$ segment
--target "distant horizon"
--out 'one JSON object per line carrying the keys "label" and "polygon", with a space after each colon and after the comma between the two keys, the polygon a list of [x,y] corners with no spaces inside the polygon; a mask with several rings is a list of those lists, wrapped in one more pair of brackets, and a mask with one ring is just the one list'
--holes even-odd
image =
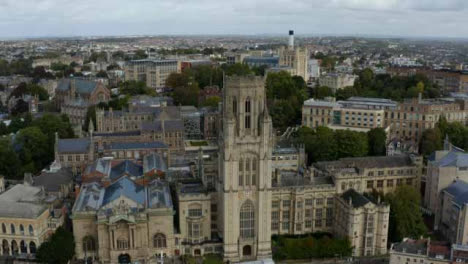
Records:
{"label": "distant horizon", "polygon": [[[287,32],[283,32],[281,33],[253,33],[249,34],[235,33],[226,33],[222,34],[212,33],[213,34],[207,33],[203,34],[199,33],[185,34],[180,33],[150,34],[133,34],[111,35],[55,35],[33,36],[16,36],[0,37],[0,41],[22,41],[27,40],[66,39],[96,39],[113,38],[117,39],[122,38],[153,38],[176,37],[253,37],[263,37],[276,38],[281,37],[288,38]],[[413,40],[424,40],[447,41],[468,41],[468,36],[464,37],[442,36],[428,36],[418,35],[414,36],[402,35],[374,34],[345,34],[307,33],[299,34],[295,33],[295,37],[302,38],[318,38],[316,37],[331,38],[335,37],[342,38],[352,38],[375,39],[390,39]]]}

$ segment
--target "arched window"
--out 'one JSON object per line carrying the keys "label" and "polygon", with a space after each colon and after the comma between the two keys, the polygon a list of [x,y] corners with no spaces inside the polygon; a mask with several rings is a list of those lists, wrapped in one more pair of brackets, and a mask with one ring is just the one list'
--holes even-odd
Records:
{"label": "arched window", "polygon": [[239,162],[239,172],[238,170],[239,178],[239,186],[243,186],[244,183],[243,178],[244,178],[243,175],[244,166],[243,159],[240,159]]}
{"label": "arched window", "polygon": [[94,238],[90,236],[87,236],[83,238],[83,250],[87,252],[88,251],[95,251],[96,249],[96,244]]}
{"label": "arched window", "polygon": [[3,222],[2,224],[2,233],[6,234],[7,233],[6,226]]}
{"label": "arched window", "polygon": [[34,242],[30,242],[29,245],[30,252],[31,254],[35,254],[36,252],[36,244]]}
{"label": "arched window", "polygon": [[240,236],[243,238],[253,238],[255,234],[255,218],[254,207],[253,203],[249,200],[248,200],[241,206],[240,215]]}
{"label": "arched window", "polygon": [[234,115],[237,115],[237,101],[235,97],[233,99],[233,106],[232,110]]}
{"label": "arched window", "polygon": [[159,233],[155,235],[154,234],[153,243],[153,244],[155,248],[166,248],[166,238],[164,234]]}
{"label": "arched window", "polygon": [[24,240],[23,239],[20,243],[20,252],[23,253],[27,253],[27,246]]}
{"label": "arched window", "polygon": [[34,230],[32,226],[33,225],[29,225],[28,230],[29,228],[29,233],[32,237],[34,234]]}
{"label": "arched window", "polygon": [[250,129],[251,127],[251,104],[250,99],[246,99],[245,104],[245,129]]}
{"label": "arched window", "polygon": [[251,182],[250,177],[250,159],[246,158],[245,163],[245,172],[246,170],[245,179],[245,184],[246,186],[250,186]]}
{"label": "arched window", "polygon": [[24,235],[24,227],[21,223],[19,227],[20,233],[22,235]]}
{"label": "arched window", "polygon": [[257,172],[256,174],[257,168],[257,160],[258,159],[254,158],[253,157],[251,166],[252,170],[251,179],[251,183],[254,187],[257,183]]}
{"label": "arched window", "polygon": [[10,225],[11,229],[11,234],[15,234],[15,228],[14,224],[12,224]]}

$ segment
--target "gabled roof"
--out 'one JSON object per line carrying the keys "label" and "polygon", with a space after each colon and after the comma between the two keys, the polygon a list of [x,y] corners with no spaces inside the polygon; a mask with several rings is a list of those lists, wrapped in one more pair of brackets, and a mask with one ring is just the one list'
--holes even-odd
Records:
{"label": "gabled roof", "polygon": [[468,167],[468,153],[461,152],[459,149],[454,149],[451,151],[437,162],[436,165],[439,167]]}
{"label": "gabled roof", "polygon": [[129,160],[126,160],[111,168],[110,179],[112,180],[116,180],[121,177],[124,176],[128,176],[139,177],[143,175],[143,170],[142,166],[135,163]]}
{"label": "gabled roof", "polygon": [[47,192],[56,192],[60,191],[60,186],[69,184],[73,182],[73,175],[72,171],[68,168],[62,168],[55,172],[43,172],[38,176],[33,178],[33,185],[39,187],[43,186]]}
{"label": "gabled roof", "polygon": [[87,138],[76,138],[72,139],[59,139],[58,142],[58,152],[61,153],[84,153],[88,152],[90,145],[90,140]]}
{"label": "gabled roof", "polygon": [[161,155],[153,152],[152,153],[145,156],[143,160],[143,167],[144,173],[146,173],[152,170],[166,171],[167,167],[166,163]]}
{"label": "gabled roof", "polygon": [[147,149],[164,148],[168,148],[168,146],[164,143],[159,141],[155,141],[153,142],[114,142],[110,144],[109,149],[112,150],[116,150],[135,149]]}
{"label": "gabled roof", "polygon": [[352,206],[355,208],[357,208],[362,207],[371,202],[371,201],[364,196],[353,189],[349,189],[341,195],[341,198],[347,202],[351,202]]}
{"label": "gabled roof", "polygon": [[85,94],[89,95],[90,94],[97,88],[98,84],[97,82],[93,81],[75,78],[73,79],[63,79],[58,83],[57,90],[60,91],[66,91],[70,90],[72,81],[74,81],[75,85],[76,93],[81,94]]}
{"label": "gabled roof", "polygon": [[468,203],[468,183],[464,181],[460,180],[457,180],[450,185],[446,188],[443,191],[453,196],[453,201],[460,207]]}
{"label": "gabled roof", "polygon": [[146,206],[146,192],[144,186],[139,185],[125,176],[108,186],[105,190],[102,205],[103,206],[123,196],[131,200],[140,205]]}

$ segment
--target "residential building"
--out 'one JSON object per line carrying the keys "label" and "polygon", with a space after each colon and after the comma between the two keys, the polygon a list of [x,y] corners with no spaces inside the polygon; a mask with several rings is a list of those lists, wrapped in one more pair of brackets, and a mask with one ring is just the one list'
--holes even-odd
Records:
{"label": "residential building", "polygon": [[167,77],[172,73],[181,73],[181,65],[180,61],[176,60],[163,60],[145,59],[143,60],[136,60],[130,61],[126,63],[124,68],[126,81],[141,81],[145,82],[148,87],[155,89],[165,87]]}

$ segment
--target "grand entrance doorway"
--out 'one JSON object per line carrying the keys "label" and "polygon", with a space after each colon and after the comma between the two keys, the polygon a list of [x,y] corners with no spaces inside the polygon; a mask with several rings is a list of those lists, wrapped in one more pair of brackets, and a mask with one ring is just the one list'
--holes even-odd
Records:
{"label": "grand entrance doorway", "polygon": [[122,254],[118,256],[118,260],[119,264],[129,264],[131,263],[131,259],[129,254]]}
{"label": "grand entrance doorway", "polygon": [[247,245],[243,247],[242,254],[245,257],[247,257],[252,255],[252,247],[249,245]]}

